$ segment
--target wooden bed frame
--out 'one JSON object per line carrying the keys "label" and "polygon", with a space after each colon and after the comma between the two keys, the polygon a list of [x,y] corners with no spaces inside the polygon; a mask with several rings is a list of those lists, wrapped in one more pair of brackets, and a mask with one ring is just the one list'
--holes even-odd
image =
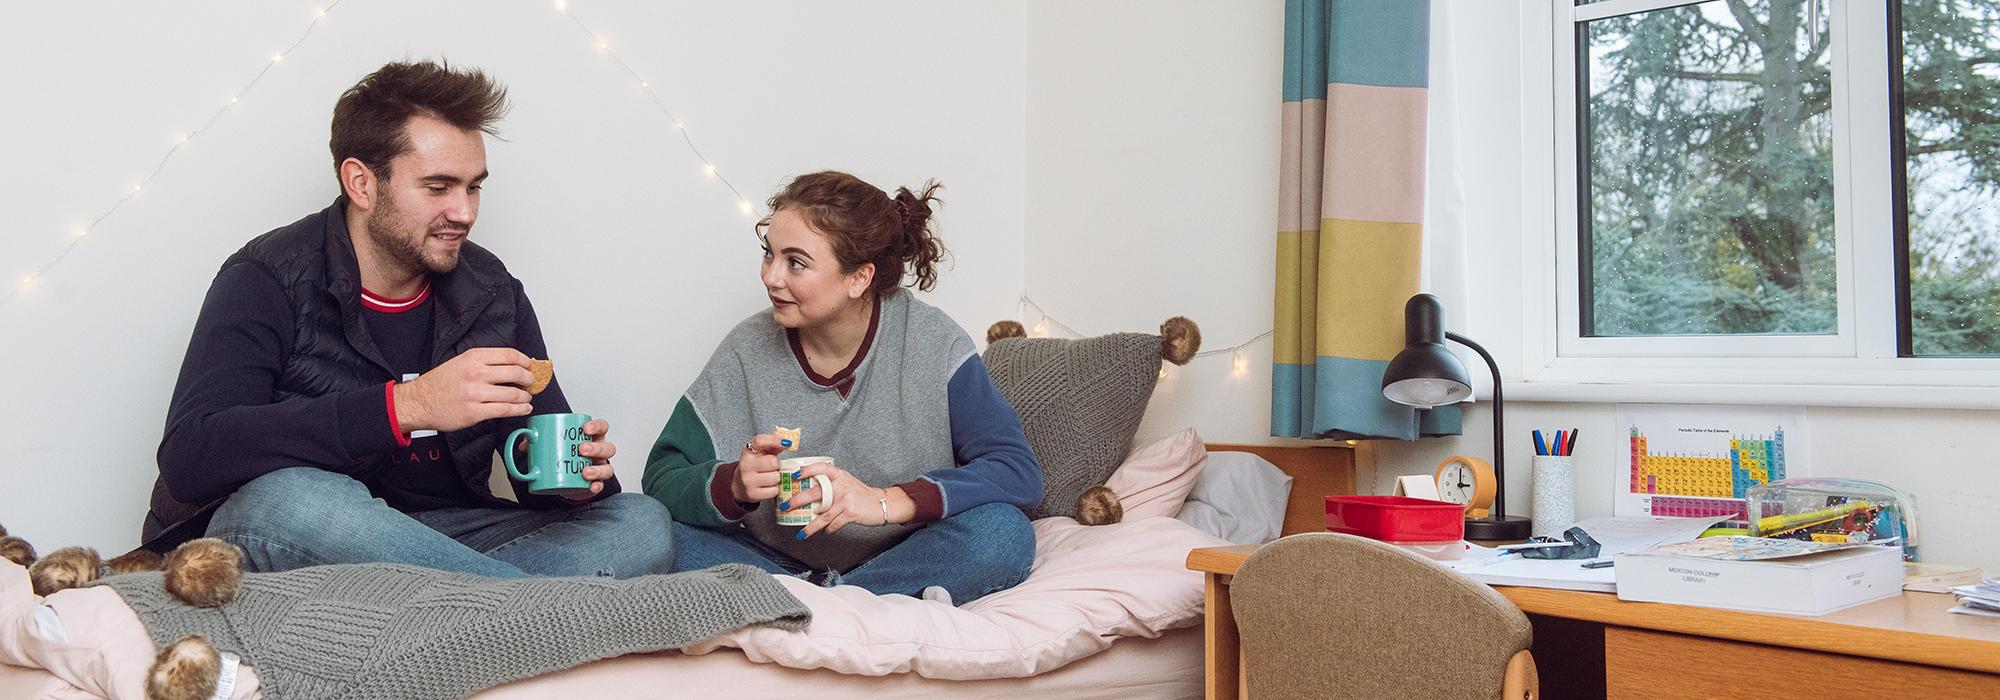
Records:
{"label": "wooden bed frame", "polygon": [[1325,531],[1324,512],[1324,495],[1355,494],[1361,480],[1374,478],[1375,447],[1367,441],[1335,442],[1329,445],[1297,444],[1207,444],[1209,452],[1232,451],[1253,453],[1273,463],[1294,479],[1282,531],[1283,535]]}

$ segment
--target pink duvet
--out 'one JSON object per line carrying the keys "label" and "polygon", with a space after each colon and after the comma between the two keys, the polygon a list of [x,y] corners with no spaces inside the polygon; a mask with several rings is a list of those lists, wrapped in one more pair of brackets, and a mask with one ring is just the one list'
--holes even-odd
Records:
{"label": "pink duvet", "polygon": [[[1203,593],[1201,576],[1184,568],[1189,549],[1228,544],[1171,518],[1158,517],[1090,528],[1063,517],[1037,521],[1036,567],[1024,584],[956,608],[900,595],[877,596],[855,587],[820,588],[788,576],[779,579],[815,613],[811,626],[801,633],[751,627],[684,649],[685,654],[739,653],[752,662],[874,676],[911,672],[930,679],[962,680],[1016,678],[1044,674],[1101,651],[1121,637],[1156,638],[1168,630],[1200,624]],[[31,594],[21,568],[0,559],[0,697],[133,698],[153,653],[138,619],[107,589],[63,591],[44,602]],[[57,611],[68,639],[60,644],[38,637],[36,607]],[[674,665],[692,661],[671,653],[634,658],[659,666],[664,679],[673,677]],[[255,678],[239,686],[236,697],[253,696]],[[509,685],[488,692],[506,696]]]}

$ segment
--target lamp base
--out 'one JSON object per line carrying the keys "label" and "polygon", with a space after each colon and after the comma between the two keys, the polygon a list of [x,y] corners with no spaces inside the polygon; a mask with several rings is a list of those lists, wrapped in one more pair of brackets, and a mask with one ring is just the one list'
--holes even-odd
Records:
{"label": "lamp base", "polygon": [[1491,516],[1482,518],[1464,518],[1464,535],[1467,540],[1480,541],[1516,541],[1528,539],[1531,531],[1531,519],[1523,516]]}

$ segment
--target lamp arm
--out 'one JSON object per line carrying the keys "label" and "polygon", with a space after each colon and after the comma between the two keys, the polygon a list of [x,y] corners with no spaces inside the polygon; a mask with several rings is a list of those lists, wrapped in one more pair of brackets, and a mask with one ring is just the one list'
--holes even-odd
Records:
{"label": "lamp arm", "polygon": [[1497,482],[1492,516],[1497,520],[1505,515],[1504,500],[1505,485],[1504,458],[1503,407],[1501,379],[1497,364],[1493,358],[1482,346],[1471,340],[1454,332],[1446,331],[1446,338],[1474,350],[1484,361],[1492,375],[1493,409],[1493,429],[1494,451],[1492,464]]}

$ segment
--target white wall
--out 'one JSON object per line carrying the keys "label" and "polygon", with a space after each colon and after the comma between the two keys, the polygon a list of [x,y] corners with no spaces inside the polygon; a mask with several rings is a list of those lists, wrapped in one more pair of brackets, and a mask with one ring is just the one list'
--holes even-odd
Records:
{"label": "white wall", "polygon": [[[1026,282],[1029,295],[1051,315],[1087,335],[1124,331],[1153,332],[1168,317],[1185,314],[1202,328],[1205,349],[1240,343],[1271,328],[1275,254],[1277,143],[1281,83],[1283,2],[1097,0],[1089,2],[1030,2],[1027,21]],[[1230,355],[1211,356],[1169,371],[1156,393],[1139,437],[1153,437],[1193,424],[1208,439],[1268,440],[1270,349],[1268,339],[1245,349],[1246,372],[1236,375]],[[1032,307],[1023,321],[1033,327],[1039,318]]]}
{"label": "white wall", "polygon": [[[755,279],[758,249],[731,195],[710,180],[637,86],[548,2],[439,1],[420,3],[345,2],[212,129],[173,158],[159,177],[23,295],[0,307],[0,366],[11,368],[0,416],[0,523],[44,548],[80,543],[117,553],[135,544],[172,385],[199,302],[220,260],[249,238],[323,207],[337,194],[325,145],[331,106],[343,87],[390,59],[439,56],[487,70],[507,85],[516,106],[487,152],[493,174],[473,238],[507,260],[536,302],[572,404],[613,420],[620,475],[636,484],[646,448],[726,327],[763,304]],[[1024,8],[1020,2],[659,2],[576,0],[571,6],[671,104],[709,157],[754,201],[760,201],[790,175],[822,168],[843,168],[885,187],[936,177],[948,186],[939,226],[957,260],[930,299],[976,332],[1013,311],[1021,280]],[[55,256],[77,228],[106,209],[157,163],[179,133],[197,126],[307,26],[317,5],[306,2],[119,3],[96,1],[8,6],[0,23],[0,159],[1,279],[8,284]]]}
{"label": "white wall", "polygon": [[[1166,316],[1183,312],[1202,324],[1211,347],[1240,341],[1270,327],[1282,3],[1128,2],[1031,3],[1028,10],[1027,285],[1049,312],[1088,333],[1147,329]],[[1468,0],[1434,0],[1433,45],[1452,47],[1432,63],[1430,226],[1463,226],[1469,243],[1463,250],[1431,250],[1433,288],[1466,284],[1464,309],[1448,309],[1448,320],[1494,352],[1505,371],[1520,376],[1525,303],[1517,268],[1526,217],[1550,203],[1524,199],[1522,163],[1544,148],[1522,123],[1521,85],[1542,75],[1525,73],[1519,5]],[[1983,411],[1811,408],[1806,445],[1817,473],[1879,480],[1916,495],[1926,559],[2000,568],[2000,548],[1984,537],[2000,519],[2000,469],[1991,447],[2000,441],[2000,413]],[[1227,358],[1212,358],[1171,374],[1154,401],[1141,437],[1193,425],[1211,442],[1267,441],[1270,345],[1265,341],[1251,351],[1249,377],[1231,377]],[[1582,428],[1577,486],[1579,516],[1609,515],[1619,442],[1605,438],[1617,433],[1612,403],[1508,403],[1509,495],[1518,510],[1531,503],[1528,429]],[[1446,455],[1491,453],[1491,416],[1480,403],[1467,410],[1463,437],[1381,444],[1373,490],[1386,494],[1399,474],[1429,473]]]}

